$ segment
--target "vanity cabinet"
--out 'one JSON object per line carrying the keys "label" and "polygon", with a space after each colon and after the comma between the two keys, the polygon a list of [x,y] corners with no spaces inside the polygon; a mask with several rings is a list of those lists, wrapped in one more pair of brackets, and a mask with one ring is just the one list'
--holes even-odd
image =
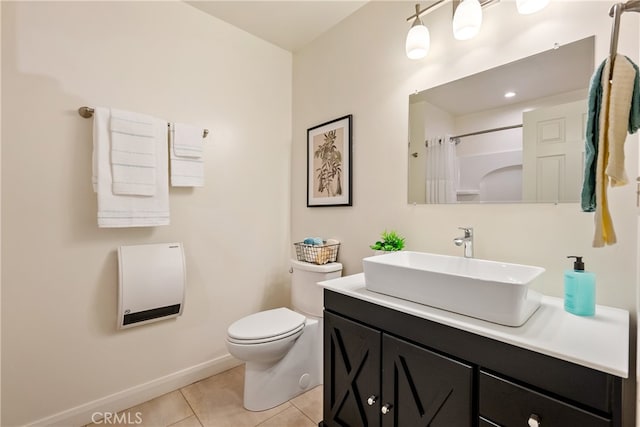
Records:
{"label": "vanity cabinet", "polygon": [[330,290],[325,289],[324,344],[324,393],[322,426],[414,427],[496,427],[540,426],[549,427],[622,427],[622,378],[613,375],[402,312]]}
{"label": "vanity cabinet", "polygon": [[464,426],[472,424],[472,404],[473,368],[469,365],[451,359],[411,343],[331,313],[325,313],[324,326],[325,370],[324,426],[381,426],[385,427],[402,426]]}

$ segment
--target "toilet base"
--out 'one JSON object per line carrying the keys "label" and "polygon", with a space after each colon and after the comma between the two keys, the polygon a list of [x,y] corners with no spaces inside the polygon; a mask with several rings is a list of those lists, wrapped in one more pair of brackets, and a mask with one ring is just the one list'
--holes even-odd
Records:
{"label": "toilet base", "polygon": [[244,386],[244,407],[251,411],[263,411],[280,405],[322,383],[322,354],[321,327],[317,319],[307,319],[303,332],[288,353],[281,359],[274,363],[246,362]]}

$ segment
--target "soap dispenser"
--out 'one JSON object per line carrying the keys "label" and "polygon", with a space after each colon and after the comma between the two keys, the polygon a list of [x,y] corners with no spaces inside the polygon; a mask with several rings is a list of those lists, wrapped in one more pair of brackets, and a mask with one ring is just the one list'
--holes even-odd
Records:
{"label": "soap dispenser", "polygon": [[566,270],[564,274],[564,294],[565,292],[564,306],[565,310],[570,313],[582,316],[593,316],[595,313],[595,273],[584,271],[584,264],[581,256],[569,256],[566,258],[575,258],[574,266],[573,270]]}

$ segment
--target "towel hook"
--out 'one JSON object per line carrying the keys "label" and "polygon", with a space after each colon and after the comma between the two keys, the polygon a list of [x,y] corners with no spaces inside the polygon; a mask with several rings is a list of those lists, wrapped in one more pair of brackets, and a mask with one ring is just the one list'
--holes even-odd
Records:
{"label": "towel hook", "polygon": [[[78,109],[78,113],[81,117],[85,118],[89,118],[93,117],[95,110],[94,108],[85,106],[83,106]],[[209,133],[209,129],[203,129],[203,138],[207,137]]]}

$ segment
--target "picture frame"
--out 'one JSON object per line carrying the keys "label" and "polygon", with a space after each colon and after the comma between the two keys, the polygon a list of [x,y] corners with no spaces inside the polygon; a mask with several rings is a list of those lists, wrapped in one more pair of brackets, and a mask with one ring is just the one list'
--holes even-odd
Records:
{"label": "picture frame", "polygon": [[307,129],[307,207],[352,206],[352,115],[347,115]]}

